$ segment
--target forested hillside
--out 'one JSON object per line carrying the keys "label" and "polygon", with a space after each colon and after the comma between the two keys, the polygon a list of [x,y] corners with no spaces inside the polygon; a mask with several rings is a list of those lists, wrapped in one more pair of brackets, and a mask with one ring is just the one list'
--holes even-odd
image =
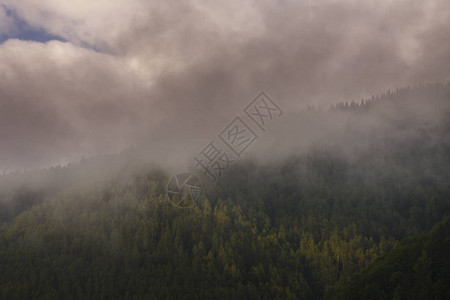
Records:
{"label": "forested hillside", "polygon": [[450,299],[450,293],[450,220],[450,216],[441,222],[437,224],[429,234],[416,236],[404,239],[394,250],[377,259],[367,267],[353,275],[349,283],[343,286],[336,294],[336,299]]}
{"label": "forested hillside", "polygon": [[[44,171],[46,180],[31,180],[29,173],[2,176],[0,247],[0,299],[353,299],[389,299],[393,298],[444,299],[448,296],[450,188],[450,122],[445,110],[434,114],[433,103],[448,103],[439,108],[450,106],[450,84],[400,90],[359,104],[339,104],[330,111],[310,111],[326,117],[358,120],[354,128],[341,137],[347,150],[363,140],[369,146],[350,155],[340,145],[320,144],[311,146],[309,151],[264,162],[250,158],[238,162],[215,183],[204,181],[205,193],[194,209],[180,209],[170,204],[164,195],[168,176],[163,168],[142,166],[135,168],[138,162],[129,159],[130,152],[115,156],[93,159],[67,167]],[[88,186],[80,179],[93,164],[108,170],[108,176]],[[383,116],[383,130],[373,129],[365,124],[375,117]],[[10,188],[11,176],[16,176],[14,188]]]}

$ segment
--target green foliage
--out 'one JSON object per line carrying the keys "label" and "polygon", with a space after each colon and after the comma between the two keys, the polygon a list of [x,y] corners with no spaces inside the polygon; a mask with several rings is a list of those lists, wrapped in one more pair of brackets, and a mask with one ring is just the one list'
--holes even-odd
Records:
{"label": "green foliage", "polygon": [[[0,299],[350,299],[449,299],[449,275],[450,151],[448,120],[430,127],[428,121],[416,124],[408,118],[397,119],[399,131],[410,127],[421,134],[394,136],[390,133],[366,132],[369,151],[351,155],[329,145],[270,165],[246,161],[238,164],[215,184],[206,187],[207,194],[194,209],[178,209],[165,200],[166,175],[160,171],[131,167],[127,156],[87,161],[67,168],[46,170],[47,183],[9,189],[8,177],[0,184]],[[361,105],[339,106],[332,113],[364,113],[377,107],[376,100]],[[120,175],[90,186],[90,172],[101,168]],[[435,89],[450,100],[450,84]],[[381,103],[395,94],[391,93],[377,101]],[[423,95],[428,95],[429,88],[422,88]],[[411,91],[407,89],[400,92],[407,96]]]}
{"label": "green foliage", "polygon": [[[181,210],[169,204],[164,196],[165,175],[155,172],[118,182],[112,182],[101,189],[86,191],[72,190],[36,206],[15,218],[0,235],[0,298],[9,299],[113,299],[175,298],[180,299],[313,299],[328,298],[356,272],[372,263],[381,264],[377,258],[387,253],[409,232],[422,231],[449,211],[446,186],[433,186],[433,201],[429,201],[430,186],[419,177],[407,179],[394,176],[398,168],[372,167],[372,172],[384,171],[380,177],[368,180],[365,167],[356,168],[338,157],[328,154],[319,153],[294,160],[276,166],[257,166],[252,163],[240,165],[215,186],[209,187],[208,198],[203,199],[199,208]],[[380,265],[364,285],[363,295],[379,295],[389,297],[390,289],[383,294],[374,294],[375,284],[389,278],[393,284],[404,279],[410,268],[418,275],[410,277],[413,283],[423,277],[438,285],[446,283],[430,277],[434,256],[443,254],[434,248],[417,248],[418,238],[413,238],[396,248],[406,250],[400,254],[393,253],[389,263]],[[434,213],[428,216],[429,222],[422,222],[424,214],[403,213],[416,206]],[[430,290],[426,280],[420,293],[427,296]],[[395,292],[401,296],[404,290],[401,285]],[[398,178],[387,185],[386,178]],[[402,198],[416,199],[410,204]],[[384,266],[399,265],[394,270]]]}
{"label": "green foliage", "polygon": [[336,293],[335,299],[450,299],[450,217],[446,217],[441,223],[437,224],[429,234],[415,236],[404,240],[390,252],[377,259],[367,267],[353,275],[347,284],[343,285]]}

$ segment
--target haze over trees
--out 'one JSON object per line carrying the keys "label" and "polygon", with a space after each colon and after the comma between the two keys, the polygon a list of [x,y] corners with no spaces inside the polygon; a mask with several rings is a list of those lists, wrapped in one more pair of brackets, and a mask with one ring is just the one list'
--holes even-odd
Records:
{"label": "haze over trees", "polygon": [[163,163],[156,167],[143,158],[145,149],[131,149],[118,155],[100,156],[63,167],[0,176],[0,299],[450,299],[450,267],[450,83],[398,89],[360,102],[338,102],[329,110],[312,107],[303,113],[286,116],[286,126],[274,127],[274,132],[290,128],[282,137],[267,136],[266,144],[283,138],[290,141],[274,144],[278,152],[264,153],[271,148],[264,144],[246,159],[238,162],[215,183],[205,182],[205,194],[195,208],[183,210],[175,207],[165,199],[165,185],[169,177]]}

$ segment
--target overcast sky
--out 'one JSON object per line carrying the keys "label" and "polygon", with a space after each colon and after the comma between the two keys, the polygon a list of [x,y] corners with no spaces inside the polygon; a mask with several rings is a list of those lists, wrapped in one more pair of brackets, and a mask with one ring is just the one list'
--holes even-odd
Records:
{"label": "overcast sky", "polygon": [[38,168],[66,162],[84,155],[115,152],[145,140],[176,139],[180,137],[205,138],[216,132],[262,90],[269,94],[288,113],[315,104],[327,105],[341,100],[357,100],[397,87],[433,82],[444,82],[450,79],[450,2],[446,0],[371,1],[289,0],[268,1],[262,0],[190,1],[107,0],[0,0],[0,170]]}

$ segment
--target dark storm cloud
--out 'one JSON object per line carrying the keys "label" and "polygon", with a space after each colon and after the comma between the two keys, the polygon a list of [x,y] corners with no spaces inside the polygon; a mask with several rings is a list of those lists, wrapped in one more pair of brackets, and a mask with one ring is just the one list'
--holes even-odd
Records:
{"label": "dark storm cloud", "polygon": [[[262,89],[272,96],[288,113],[302,109],[309,104],[327,105],[341,100],[358,100],[394,87],[449,80],[450,40],[448,36],[450,2],[444,1],[258,1],[230,2],[226,4],[199,4],[193,1],[158,4],[131,0],[115,7],[105,2],[108,14],[100,12],[97,20],[89,9],[69,10],[50,1],[43,1],[42,10],[53,17],[42,19],[31,2],[25,1],[23,5],[9,3],[21,18],[69,41],[43,44],[9,41],[0,46],[1,130],[0,169],[37,167],[72,159],[80,155],[117,151],[128,146],[147,142],[162,144],[166,141],[179,141],[169,147],[193,147],[189,141],[212,137]],[[168,159],[179,155],[176,151],[153,150]],[[93,45],[105,54],[81,48],[85,44]]]}

